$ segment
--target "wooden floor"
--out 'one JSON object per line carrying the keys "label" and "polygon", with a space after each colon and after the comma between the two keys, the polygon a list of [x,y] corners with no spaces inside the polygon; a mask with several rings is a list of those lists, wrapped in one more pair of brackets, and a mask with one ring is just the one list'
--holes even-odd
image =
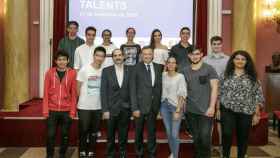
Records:
{"label": "wooden floor", "polygon": [[[248,152],[248,157],[251,158],[280,158],[280,139],[277,135],[276,132],[271,129],[269,129],[269,141],[268,145],[259,147],[249,147]],[[11,148],[0,148],[0,158],[45,158],[45,148],[40,147],[38,148],[23,147],[19,148],[13,147]],[[77,147],[72,147],[68,150],[67,154],[67,158],[78,158],[78,153]],[[230,157],[236,157],[236,147],[232,147],[232,156]],[[217,152],[214,148],[212,155],[213,158],[219,157]],[[183,157],[186,158],[190,156],[186,155]],[[161,156],[160,156],[160,158],[165,158]],[[160,148],[157,150],[161,150]],[[180,149],[183,150],[185,149]]]}

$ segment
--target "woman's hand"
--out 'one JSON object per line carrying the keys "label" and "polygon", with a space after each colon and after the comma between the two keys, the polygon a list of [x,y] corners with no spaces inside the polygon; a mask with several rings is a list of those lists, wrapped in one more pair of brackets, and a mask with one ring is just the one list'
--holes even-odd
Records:
{"label": "woman's hand", "polygon": [[174,112],[173,116],[173,120],[179,120],[181,117],[181,113],[179,112]]}
{"label": "woman's hand", "polygon": [[260,115],[256,113],[253,115],[252,122],[252,126],[254,126],[258,124],[260,120]]}

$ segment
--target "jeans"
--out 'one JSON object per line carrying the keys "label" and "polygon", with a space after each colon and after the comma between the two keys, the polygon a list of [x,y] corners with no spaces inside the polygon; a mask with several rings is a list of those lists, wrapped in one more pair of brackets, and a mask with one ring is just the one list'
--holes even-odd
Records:
{"label": "jeans", "polygon": [[251,127],[252,119],[252,115],[249,115],[241,113],[234,112],[221,106],[221,115],[222,135],[223,156],[225,158],[229,158],[230,156],[230,149],[231,149],[233,133],[234,129],[236,130],[237,138],[237,140],[238,158],[244,158],[246,154],[248,145],[249,133]]}
{"label": "jeans", "polygon": [[193,138],[195,150],[195,158],[210,158],[211,156],[212,135],[213,118],[202,115],[196,114],[189,112],[187,112],[185,116],[188,123],[189,123],[190,127],[190,131]]}
{"label": "jeans", "polygon": [[69,112],[51,111],[49,112],[49,116],[47,119],[47,155],[48,157],[52,157],[54,155],[54,151],[56,136],[56,130],[59,125],[61,126],[61,140],[60,151],[60,155],[65,155],[66,152],[68,147],[69,137],[69,132],[72,122],[72,120],[69,115]]}
{"label": "jeans", "polygon": [[167,100],[166,100],[162,102],[160,111],[162,116],[166,131],[168,139],[169,145],[169,147],[174,158],[178,158],[180,140],[179,138],[179,134],[180,126],[182,118],[181,117],[177,120],[175,120],[174,121],[173,116],[176,110],[176,107],[168,102]]}
{"label": "jeans", "polygon": [[[79,130],[80,142],[79,144],[80,152],[87,152],[85,153],[91,152],[95,152],[95,147],[97,139],[97,136],[101,119],[102,119],[102,114],[101,110],[78,110],[79,124]],[[86,141],[89,140],[89,142]]]}

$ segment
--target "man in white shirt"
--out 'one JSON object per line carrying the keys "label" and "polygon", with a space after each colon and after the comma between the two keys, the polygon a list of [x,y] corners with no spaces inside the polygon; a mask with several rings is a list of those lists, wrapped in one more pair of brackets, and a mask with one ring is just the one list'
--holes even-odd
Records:
{"label": "man in white shirt", "polygon": [[131,72],[129,66],[124,65],[125,54],[119,49],[115,49],[112,53],[112,57],[113,59],[114,65],[104,68],[102,73],[101,88],[101,99],[103,114],[103,118],[107,120],[107,158],[115,158],[115,135],[118,130],[118,138],[120,154],[120,158],[126,158],[127,156],[126,151],[127,137],[130,118],[130,107],[131,103],[130,98],[130,91],[131,86],[129,85]]}
{"label": "man in white shirt", "polygon": [[96,29],[94,27],[90,26],[86,28],[85,32],[86,38],[86,42],[82,45],[77,48],[76,48],[75,52],[74,63],[74,69],[78,70],[82,68],[85,65],[87,65],[93,62],[92,61],[93,52],[96,47],[96,44],[95,46],[94,42],[96,35]]}
{"label": "man in white shirt", "polygon": [[[78,85],[78,94],[79,98],[78,105],[79,129],[80,137],[80,142],[79,146],[80,150],[80,158],[94,157],[95,153],[95,146],[100,122],[102,118],[100,91],[101,83],[102,67],[101,67],[106,55],[106,50],[102,47],[98,47],[94,50],[93,57],[93,62],[89,64],[82,67],[78,73],[77,77]],[[89,142],[86,141],[89,139]]]}

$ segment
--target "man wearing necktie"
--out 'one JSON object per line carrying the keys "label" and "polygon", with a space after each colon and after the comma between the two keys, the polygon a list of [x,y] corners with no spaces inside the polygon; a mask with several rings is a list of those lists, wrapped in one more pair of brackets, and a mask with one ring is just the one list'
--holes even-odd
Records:
{"label": "man wearing necktie", "polygon": [[142,53],[143,61],[135,65],[133,72],[132,70],[131,85],[132,89],[131,94],[131,98],[132,104],[131,106],[135,123],[135,143],[136,153],[138,158],[143,158],[144,154],[143,133],[144,125],[146,122],[147,128],[148,138],[147,143],[148,157],[152,158],[156,157],[156,122],[158,111],[159,113],[162,88],[162,73],[163,67],[160,65],[152,62],[153,58],[153,51],[151,47],[146,46],[142,48]]}

